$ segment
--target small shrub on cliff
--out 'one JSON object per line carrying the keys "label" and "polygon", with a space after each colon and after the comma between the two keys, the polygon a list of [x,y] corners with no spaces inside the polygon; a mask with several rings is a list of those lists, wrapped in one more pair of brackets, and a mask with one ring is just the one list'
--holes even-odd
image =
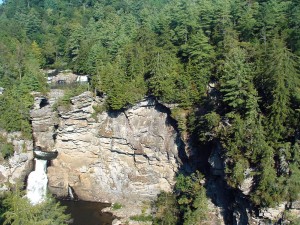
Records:
{"label": "small shrub on cliff", "polygon": [[143,200],[143,205],[141,210],[141,214],[132,216],[129,218],[134,221],[139,221],[143,222],[152,221],[153,219],[152,215],[147,214],[147,212],[150,206],[150,202],[144,201]]}
{"label": "small shrub on cliff", "polygon": [[57,107],[62,107],[67,110],[69,110],[71,106],[71,98],[76,96],[88,90],[88,85],[86,84],[75,84],[77,85],[69,86],[69,89],[66,89],[65,92],[64,96],[58,99],[58,100],[53,106],[53,110],[55,111],[59,108]]}
{"label": "small shrub on cliff", "polygon": [[118,203],[114,203],[112,206],[112,210],[117,210],[122,208],[124,206],[122,204]]}
{"label": "small shrub on cliff", "polygon": [[130,217],[131,220],[135,221],[139,221],[143,222],[152,221],[153,219],[151,215],[148,215],[142,214],[140,215],[135,215]]}
{"label": "small shrub on cliff", "polygon": [[102,104],[94,105],[93,108],[94,111],[91,116],[93,118],[97,121],[97,115],[100,114],[108,109],[108,107],[106,103]]}
{"label": "small shrub on cliff", "polygon": [[14,151],[13,145],[10,143],[8,143],[4,137],[0,136],[0,150],[1,156],[5,159],[12,155],[13,155]]}

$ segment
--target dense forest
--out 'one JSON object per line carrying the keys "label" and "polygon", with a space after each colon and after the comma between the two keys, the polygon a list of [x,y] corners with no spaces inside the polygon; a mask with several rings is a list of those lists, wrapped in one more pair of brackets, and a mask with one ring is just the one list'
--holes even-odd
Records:
{"label": "dense forest", "polygon": [[[0,9],[0,85],[5,91],[0,97],[0,127],[8,131],[22,131],[25,136],[30,136],[29,111],[33,102],[30,92],[35,91],[47,92],[48,87],[41,68],[71,69],[80,74],[90,74],[92,88],[107,95],[107,109],[118,110],[128,107],[146,96],[155,96],[160,102],[176,104],[177,108],[171,112],[178,121],[179,129],[200,145],[206,146],[215,142],[221,143],[223,157],[225,161],[226,182],[233,189],[237,189],[245,178],[246,171],[250,171],[255,181],[249,197],[251,204],[257,207],[270,207],[284,200],[293,201],[299,197],[300,189],[300,149],[299,145],[300,103],[300,2],[284,0],[103,0],[5,0]],[[162,224],[176,224],[177,220],[185,221],[184,224],[197,224],[196,220],[201,218],[198,213],[197,198],[203,198],[203,192],[191,193],[195,188],[192,180],[197,181],[196,174],[180,182],[191,186],[177,189],[177,196],[162,195],[159,199],[168,198],[174,210],[171,217],[162,217],[161,220],[171,220]],[[182,202],[182,190],[189,190],[189,196]]]}

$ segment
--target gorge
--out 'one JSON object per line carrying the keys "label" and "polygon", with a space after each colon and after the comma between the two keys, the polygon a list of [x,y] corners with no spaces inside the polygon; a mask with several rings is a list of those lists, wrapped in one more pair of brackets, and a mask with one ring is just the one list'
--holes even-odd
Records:
{"label": "gorge", "polygon": [[[55,106],[58,99],[64,95],[62,90],[53,89],[47,97],[35,92],[35,104],[31,112],[34,146],[40,146],[39,150],[48,151],[51,156],[55,155],[48,164],[47,177],[45,173],[46,162],[36,158],[36,168],[28,177],[29,198],[33,204],[40,202],[43,197],[37,199],[34,191],[45,193],[43,188],[39,189],[37,183],[44,187],[48,180],[48,190],[60,199],[69,196],[71,189],[80,200],[95,202],[103,202],[122,205],[121,209],[113,211],[111,207],[104,210],[111,212],[123,222],[131,216],[141,214],[142,210],[151,211],[151,203],[162,190],[171,191],[175,182],[175,177],[179,171],[187,173],[193,168],[209,164],[209,171],[202,182],[206,188],[209,199],[208,205],[210,212],[210,224],[260,224],[264,221],[280,219],[287,203],[277,208],[267,208],[263,210],[256,217],[245,198],[251,189],[252,181],[251,176],[245,180],[238,193],[233,193],[224,181],[224,162],[221,156],[221,147],[217,144],[211,147],[211,152],[202,156],[203,158],[197,161],[191,160],[197,152],[184,141],[177,127],[175,120],[170,117],[170,110],[166,107],[152,98],[146,98],[127,110],[110,112],[101,109],[106,99],[94,95],[90,92],[85,92],[72,98],[70,106]],[[32,188],[32,177],[38,176],[39,179]],[[30,145],[26,154],[33,155]],[[298,210],[296,202],[292,210]],[[32,158],[26,158],[26,162],[31,162]],[[28,174],[29,170],[23,172]]]}
{"label": "gorge", "polygon": [[[209,206],[213,219],[222,224],[257,224],[257,221],[263,221],[264,217],[268,219],[279,219],[284,209],[267,209],[260,214],[261,218],[257,219],[250,213],[251,207],[243,199],[250,191],[252,183],[252,178],[246,179],[240,189],[241,193],[233,194],[224,181],[224,164],[221,154],[221,147],[217,144],[212,147],[211,154],[195,162],[187,159],[198,153],[184,142],[177,128],[176,121],[170,117],[170,109],[158,102],[152,98],[146,98],[130,108],[122,111],[107,111],[101,109],[106,99],[94,95],[90,92],[85,92],[78,96],[71,98],[71,104],[67,106],[56,106],[57,101],[63,94],[63,90],[51,90],[47,98],[39,95],[35,97],[35,107],[31,112],[33,133],[35,144],[48,151],[57,151],[58,155],[56,159],[52,160],[48,168],[47,174],[49,181],[48,187],[51,193],[60,198],[68,196],[71,188],[79,199],[94,202],[105,202],[122,204],[125,208],[112,212],[118,217],[127,219],[131,216],[140,214],[143,207],[150,211],[150,202],[154,200],[161,191],[171,191],[175,182],[175,176],[180,170],[187,173],[194,167],[200,167],[209,163],[211,176],[206,177],[207,195],[211,198]],[[57,111],[53,112],[55,106]],[[233,209],[231,205],[236,205]]]}

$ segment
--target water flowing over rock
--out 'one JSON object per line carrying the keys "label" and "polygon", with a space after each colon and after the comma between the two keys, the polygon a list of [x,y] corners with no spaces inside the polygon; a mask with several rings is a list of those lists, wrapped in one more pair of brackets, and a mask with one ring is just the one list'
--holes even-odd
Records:
{"label": "water flowing over rock", "polygon": [[27,184],[27,198],[30,200],[31,204],[35,205],[38,204],[42,202],[46,199],[48,179],[46,173],[47,164],[47,160],[37,159],[35,159],[35,170],[30,173],[28,177]]}
{"label": "water flowing over rock", "polygon": [[[34,138],[43,148],[49,151],[58,150],[58,156],[48,168],[49,186],[50,191],[58,196],[68,196],[68,187],[71,187],[79,198],[83,200],[110,202],[133,200],[143,201],[153,199],[161,190],[170,191],[174,183],[174,177],[181,164],[181,152],[182,142],[171,121],[168,110],[153,99],[149,98],[124,111],[96,113],[93,106],[99,106],[103,105],[103,99],[93,97],[92,92],[86,92],[72,99],[71,110],[59,110],[59,116],[54,119],[52,109],[53,97],[48,98],[49,105],[38,107],[40,103],[31,113]],[[35,101],[41,101],[37,97]]]}

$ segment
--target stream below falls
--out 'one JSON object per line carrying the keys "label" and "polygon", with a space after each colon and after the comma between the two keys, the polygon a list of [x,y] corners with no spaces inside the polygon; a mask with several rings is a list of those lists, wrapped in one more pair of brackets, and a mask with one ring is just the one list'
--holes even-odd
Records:
{"label": "stream below falls", "polygon": [[114,218],[112,214],[108,213],[102,213],[101,210],[106,207],[110,206],[111,205],[106,203],[90,202],[84,201],[78,200],[80,201],[64,200],[59,200],[60,204],[67,207],[66,212],[66,213],[70,214],[73,222],[70,224],[75,225],[111,225]]}

